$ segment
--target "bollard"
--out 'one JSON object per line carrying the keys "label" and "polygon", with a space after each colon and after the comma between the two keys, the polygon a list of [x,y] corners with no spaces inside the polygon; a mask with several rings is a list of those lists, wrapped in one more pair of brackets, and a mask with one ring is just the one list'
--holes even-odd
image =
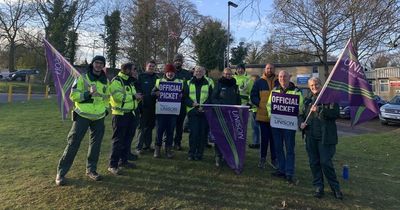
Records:
{"label": "bollard", "polygon": [[8,102],[11,103],[12,101],[12,84],[9,84],[8,97]]}
{"label": "bollard", "polygon": [[49,85],[46,85],[45,90],[45,97],[47,100],[49,93]]}
{"label": "bollard", "polygon": [[27,97],[27,101],[30,101],[31,98],[32,86],[30,82],[28,85],[28,92]]}

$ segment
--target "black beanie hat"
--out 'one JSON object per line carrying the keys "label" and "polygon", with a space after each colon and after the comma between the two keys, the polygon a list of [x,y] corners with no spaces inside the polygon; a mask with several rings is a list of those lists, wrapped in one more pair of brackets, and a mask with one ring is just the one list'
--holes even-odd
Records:
{"label": "black beanie hat", "polygon": [[104,63],[104,67],[106,65],[106,61],[105,57],[104,57],[100,55],[96,55],[92,60],[91,64],[93,64],[96,60],[100,61]]}
{"label": "black beanie hat", "polygon": [[242,69],[247,70],[245,68],[245,64],[241,63],[243,64],[238,64],[236,68],[237,69],[241,68]]}

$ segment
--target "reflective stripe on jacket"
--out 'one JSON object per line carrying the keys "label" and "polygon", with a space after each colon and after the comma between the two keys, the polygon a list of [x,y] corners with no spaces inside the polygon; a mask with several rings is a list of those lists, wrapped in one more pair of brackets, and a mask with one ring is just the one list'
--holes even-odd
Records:
{"label": "reflective stripe on jacket", "polygon": [[137,106],[137,102],[135,97],[136,91],[135,87],[132,79],[131,81],[129,76],[124,74],[120,71],[117,76],[112,80],[110,87],[110,103],[112,111],[112,114],[117,115],[122,115],[125,113],[131,112],[134,113],[133,111],[135,110]]}
{"label": "reflective stripe on jacket", "polygon": [[[106,113],[106,109],[108,106],[109,99],[108,82],[104,83],[99,80],[90,79],[87,72],[86,74],[83,74],[76,79],[70,93],[70,98],[74,103],[75,108],[74,111],[82,117],[92,120],[97,120],[105,117]],[[90,95],[90,86],[95,86],[97,91],[94,95]]]}

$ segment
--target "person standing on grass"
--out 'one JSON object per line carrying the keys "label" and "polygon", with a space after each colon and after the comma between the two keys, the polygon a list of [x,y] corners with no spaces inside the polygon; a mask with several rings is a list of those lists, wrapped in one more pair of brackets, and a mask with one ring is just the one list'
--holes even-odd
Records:
{"label": "person standing on grass", "polygon": [[186,99],[187,111],[188,120],[190,133],[189,134],[189,143],[188,160],[202,160],[205,146],[207,144],[208,130],[208,123],[201,105],[209,103],[211,97],[212,91],[212,87],[208,80],[205,77],[205,68],[201,66],[196,66],[194,71],[194,75],[192,79],[187,81],[188,91],[189,93]]}
{"label": "person standing on grass", "polygon": [[[179,151],[183,149],[181,143],[182,141],[183,127],[186,115],[186,111],[184,104],[181,105],[182,108],[180,113],[176,121],[175,133],[174,142],[174,149]],[[174,57],[174,65],[176,70],[175,75],[176,78],[182,80],[184,83],[192,78],[192,74],[187,70],[182,68],[184,60],[183,55],[181,54],[176,54]]]}
{"label": "person standing on grass", "polygon": [[[313,77],[308,80],[308,85],[312,94],[310,97],[305,99],[304,106],[304,111],[300,118],[301,123],[300,127],[305,133],[305,138],[306,148],[309,158],[309,163],[313,178],[312,183],[315,189],[313,196],[320,199],[324,194],[324,181],[323,177],[325,176],[329,184],[335,198],[339,199],[343,199],[343,195],[340,188],[332,161],[332,159],[336,151],[336,145],[338,142],[336,120],[339,116],[339,106],[337,103],[327,104],[321,104],[313,105],[315,102],[321,90],[321,80],[315,77]],[[309,118],[305,122],[307,115],[311,112]]]}
{"label": "person standing on grass", "polygon": [[[281,178],[285,178],[289,184],[294,184],[295,162],[295,138],[296,130],[294,130],[283,128],[277,128],[272,126],[272,131],[273,139],[278,160],[278,169],[271,175]],[[303,103],[303,97],[301,91],[294,84],[290,82],[290,76],[288,72],[284,70],[281,70],[278,75],[279,86],[275,87],[269,97],[267,105],[268,112],[268,116],[271,116],[272,110],[274,107],[271,106],[272,102],[272,95],[275,93],[291,96],[298,98],[298,109],[299,113],[296,114],[296,118],[300,115],[302,111]],[[298,120],[296,119],[296,123]],[[271,123],[273,122],[271,119]]]}
{"label": "person standing on grass", "polygon": [[111,96],[110,101],[112,112],[112,125],[113,129],[112,142],[112,147],[109,164],[108,171],[114,175],[118,175],[120,168],[136,168],[135,164],[128,161],[130,153],[130,143],[134,137],[137,125],[137,119],[135,111],[136,111],[138,100],[142,100],[142,95],[136,92],[136,89],[134,85],[135,80],[132,76],[132,72],[136,71],[136,66],[131,63],[126,63],[121,66],[121,70],[116,77],[114,77],[109,88]]}
{"label": "person standing on grass", "polygon": [[259,168],[264,169],[266,166],[266,160],[268,148],[270,149],[271,165],[275,170],[278,165],[278,162],[275,149],[270,122],[270,117],[267,111],[267,102],[273,88],[279,85],[278,79],[275,73],[275,68],[273,64],[268,63],[265,67],[264,71],[261,78],[255,81],[250,94],[250,100],[257,108],[256,114],[255,118],[259,125],[261,133],[260,158],[258,165]]}
{"label": "person standing on grass", "polygon": [[[211,100],[213,104],[238,105],[242,104],[241,103],[240,95],[239,93],[239,89],[236,83],[236,81],[233,77],[232,70],[229,68],[224,68],[222,77],[218,80],[214,90],[213,91],[212,95]],[[223,162],[223,159],[222,154],[220,150],[216,144],[215,143],[214,149],[215,147],[215,164],[217,167],[221,167]]]}
{"label": "person standing on grass", "polygon": [[[161,150],[164,134],[166,138],[165,141],[165,149],[166,157],[170,159],[173,158],[174,155],[172,151],[173,135],[176,123],[178,116],[174,113],[169,114],[169,112],[166,114],[156,114],[157,135],[154,154],[154,158],[161,158]],[[156,96],[158,100],[160,99],[160,83],[163,82],[176,83],[181,85],[181,89],[179,91],[178,95],[180,94],[182,101],[186,100],[184,94],[186,94],[184,82],[175,76],[176,69],[175,69],[174,65],[170,64],[166,64],[164,68],[165,73],[163,78],[157,80],[155,86],[152,91],[152,95]],[[184,107],[180,107],[180,110],[184,109]],[[160,101],[157,101],[158,104]]]}
{"label": "person standing on grass", "polygon": [[103,69],[105,65],[105,58],[102,56],[95,56],[89,66],[87,73],[83,74],[76,79],[72,87],[71,93],[69,97],[73,101],[75,106],[72,117],[73,121],[72,126],[67,138],[68,143],[60,160],[57,169],[57,175],[55,181],[57,185],[64,185],[66,181],[65,177],[73,163],[75,157],[78,151],[81,142],[85,135],[88,128],[90,129],[90,142],[87,156],[86,175],[91,179],[97,181],[101,180],[101,176],[97,172],[97,164],[99,157],[100,149],[105,130],[104,119],[108,113],[107,108],[109,103],[108,81]]}
{"label": "person standing on grass", "polygon": [[138,108],[140,115],[138,137],[137,136],[138,142],[136,148],[136,153],[141,156],[145,151],[153,152],[151,146],[153,137],[152,133],[155,126],[156,117],[155,112],[156,97],[150,93],[153,89],[158,78],[156,71],[155,73],[156,64],[154,60],[147,61],[145,72],[141,73],[138,78],[137,83],[137,92],[142,94],[143,98],[139,103]]}
{"label": "person standing on grass", "polygon": [[[252,137],[252,143],[247,146],[251,149],[259,149],[260,147],[260,126],[257,120],[256,121],[257,111],[257,106],[252,103],[250,103],[250,107],[249,111],[251,112],[251,119]],[[259,79],[260,77],[257,75],[253,75],[252,74],[251,79],[253,82],[253,83]]]}

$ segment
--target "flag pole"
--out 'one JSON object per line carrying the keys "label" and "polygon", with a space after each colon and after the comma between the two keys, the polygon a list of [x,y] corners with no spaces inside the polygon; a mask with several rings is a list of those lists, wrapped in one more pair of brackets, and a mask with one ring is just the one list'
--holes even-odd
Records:
{"label": "flag pole", "polygon": [[[351,40],[351,37],[346,44],[344,49],[341,53],[334,67],[333,68],[333,72],[332,70],[324,84],[313,105],[313,106],[317,104],[322,96],[326,89],[328,84],[332,77],[334,72],[337,70],[337,66],[341,60],[345,51],[345,50],[348,46]],[[307,121],[311,114],[311,109],[307,116],[304,122],[308,122]]]}

